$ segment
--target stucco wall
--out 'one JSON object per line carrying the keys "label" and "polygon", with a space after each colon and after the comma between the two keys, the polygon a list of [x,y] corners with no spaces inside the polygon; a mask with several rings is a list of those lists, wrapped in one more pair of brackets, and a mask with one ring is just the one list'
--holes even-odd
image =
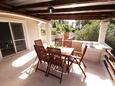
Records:
{"label": "stucco wall", "polygon": [[16,22],[23,23],[24,33],[27,47],[28,50],[29,48],[29,50],[33,49],[34,41],[34,40],[39,38],[39,30],[40,26],[39,28],[38,25],[39,22],[34,20],[20,17],[15,16],[3,15],[0,14],[0,22]]}
{"label": "stucco wall", "polygon": [[39,30],[38,26],[38,22],[30,20],[26,20],[26,24],[28,35],[29,42],[28,40],[28,42],[30,49],[33,49],[34,41],[35,40],[39,38],[39,33],[38,28]]}

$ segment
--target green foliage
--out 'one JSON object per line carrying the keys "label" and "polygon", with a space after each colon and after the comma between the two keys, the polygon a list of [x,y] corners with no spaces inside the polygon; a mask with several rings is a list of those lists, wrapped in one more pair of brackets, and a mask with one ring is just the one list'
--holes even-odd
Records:
{"label": "green foliage", "polygon": [[91,41],[97,41],[98,40],[99,30],[99,21],[95,21],[91,22],[89,24],[89,21],[86,25],[85,23],[80,30],[76,31],[76,39],[78,40]]}
{"label": "green foliage", "polygon": [[71,30],[70,31],[70,26],[66,24],[64,24],[63,27],[63,31],[66,32],[70,32]]}
{"label": "green foliage", "polygon": [[52,35],[56,35],[56,28],[53,28],[51,32]]}
{"label": "green foliage", "polygon": [[112,49],[112,52],[115,56],[115,22],[111,22],[108,29],[107,33],[106,40],[105,40],[108,45],[112,47],[113,51]]}
{"label": "green foliage", "polygon": [[56,29],[57,33],[59,33],[63,32],[64,26],[63,24],[58,24],[57,26],[56,24]]}
{"label": "green foliage", "polygon": [[91,23],[96,21],[90,20],[83,20],[81,21],[82,25],[83,26],[87,24],[93,24]]}
{"label": "green foliage", "polygon": [[[53,26],[54,29],[53,28],[52,34],[56,32],[56,33],[62,33],[62,32],[70,32],[71,30],[70,30],[71,29],[70,26],[67,24],[68,23],[63,21],[63,20],[53,20],[51,22]],[[54,31],[56,31],[54,32]],[[55,30],[54,30],[55,29]]]}
{"label": "green foliage", "polygon": [[76,29],[73,29],[73,27],[71,31],[74,33],[75,33]]}
{"label": "green foliage", "polygon": [[[77,26],[81,25],[81,27],[73,28],[72,27],[68,25],[68,23],[61,20],[55,20],[51,21],[53,25],[52,34],[56,35],[54,34],[58,33],[65,32],[74,32],[76,35],[75,39],[76,38],[77,40],[90,41],[98,41],[98,40],[100,25],[99,26],[100,21],[94,20],[77,20],[76,23]],[[115,21],[111,20],[113,21],[110,21],[109,29],[108,29],[107,33],[106,40],[105,40],[107,44],[113,48],[112,52],[113,52],[115,56]]]}

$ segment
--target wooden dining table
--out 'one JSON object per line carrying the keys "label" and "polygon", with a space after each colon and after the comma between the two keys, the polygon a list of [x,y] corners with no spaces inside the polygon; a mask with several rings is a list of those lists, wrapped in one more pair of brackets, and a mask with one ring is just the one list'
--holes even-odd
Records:
{"label": "wooden dining table", "polygon": [[62,54],[67,55],[68,55],[68,56],[72,54],[74,50],[74,48],[64,47],[60,47],[61,51]]}
{"label": "wooden dining table", "polygon": [[69,56],[73,53],[74,49],[75,48],[66,47],[60,46],[56,47],[58,46],[52,46],[45,44],[43,45],[46,50],[48,48],[46,47],[51,47],[61,49],[61,54],[68,56]]}

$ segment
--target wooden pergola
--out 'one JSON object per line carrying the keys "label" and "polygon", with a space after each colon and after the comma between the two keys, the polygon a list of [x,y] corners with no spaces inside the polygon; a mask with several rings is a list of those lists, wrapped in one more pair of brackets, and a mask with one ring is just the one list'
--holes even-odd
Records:
{"label": "wooden pergola", "polygon": [[[55,19],[62,19],[62,20],[66,19],[71,20],[69,19],[78,20],[101,20],[100,27],[98,42],[100,43],[104,43],[107,29],[108,29],[108,25],[109,23],[108,19],[111,19],[115,17],[115,0],[0,0],[0,10],[4,12],[12,13],[22,15],[26,17],[30,17],[34,18],[38,20],[43,19],[47,21],[48,20]],[[52,26],[49,21],[46,23],[47,33],[47,40],[50,42],[49,40],[51,40],[51,30]],[[40,27],[40,24],[37,26]],[[40,33],[40,29],[39,27],[39,31]]]}
{"label": "wooden pergola", "polygon": [[[23,15],[24,15],[37,18],[41,18],[46,20],[57,19],[72,19],[83,20],[98,19],[102,19],[111,18],[115,17],[115,0],[0,0],[0,10],[5,11],[16,13]],[[49,9],[53,10],[52,11],[52,13],[49,12]]]}

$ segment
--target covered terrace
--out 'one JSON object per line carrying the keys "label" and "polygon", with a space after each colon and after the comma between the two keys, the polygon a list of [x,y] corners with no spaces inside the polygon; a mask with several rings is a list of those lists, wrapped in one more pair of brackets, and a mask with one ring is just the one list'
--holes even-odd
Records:
{"label": "covered terrace", "polygon": [[[0,29],[2,35],[0,35],[1,36],[0,41],[0,86],[14,86],[12,85],[19,86],[32,86],[32,85],[36,86],[40,85],[45,86],[54,86],[52,85],[61,86],[59,85],[66,86],[77,86],[75,85],[82,86],[104,86],[112,86],[115,79],[115,69],[113,64],[107,60],[104,55],[108,54],[107,55],[107,57],[111,57],[115,59],[113,55],[109,52],[112,48],[108,45],[105,42],[106,33],[108,28],[109,23],[111,19],[115,20],[115,1],[113,0],[1,0],[0,3]],[[79,69],[76,64],[73,64],[72,70],[71,71],[69,75],[65,74],[61,85],[53,76],[45,77],[43,73],[39,71],[35,72],[36,62],[34,62],[36,55],[35,51],[34,50],[34,40],[41,39],[41,30],[43,27],[46,31],[46,37],[44,41],[43,39],[43,42],[49,44],[52,42],[51,31],[52,25],[50,21],[51,20],[56,20],[54,19],[69,20],[101,20],[100,24],[99,37],[97,42],[93,42],[93,46],[91,41],[82,41],[72,40],[73,45],[77,42],[81,43],[85,43],[89,44],[87,52],[85,56],[85,62],[87,66],[86,74],[87,76],[85,80],[82,80],[81,71],[80,73]],[[109,74],[107,71],[109,71],[108,66],[104,65],[107,64],[111,67]],[[8,28],[8,30],[3,30],[3,28]],[[14,28],[18,28],[16,30],[12,29]],[[10,33],[10,36],[6,35]],[[7,39],[7,36],[11,38]],[[21,27],[22,29],[18,31]],[[5,38],[6,36],[6,40],[4,40]]]}

